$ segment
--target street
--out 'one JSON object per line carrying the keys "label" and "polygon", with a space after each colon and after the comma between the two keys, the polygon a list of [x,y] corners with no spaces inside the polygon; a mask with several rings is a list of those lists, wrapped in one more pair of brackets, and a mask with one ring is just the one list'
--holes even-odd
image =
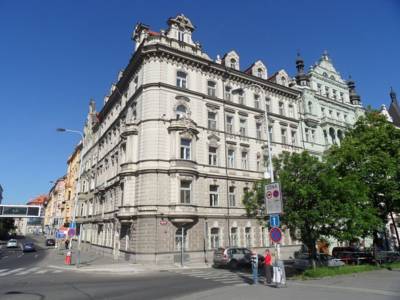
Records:
{"label": "street", "polygon": [[[17,249],[3,249],[0,261],[0,299],[20,300],[27,299],[144,299],[263,299],[327,299],[400,299],[400,270],[391,271],[385,270],[318,280],[302,281],[289,280],[287,287],[279,289],[262,285],[253,286],[250,273],[245,271],[233,272],[225,269],[203,268],[174,268],[157,271],[151,271],[136,273],[123,273],[87,272],[84,268],[77,270],[73,266],[69,269],[54,268],[54,258],[62,260],[62,255],[54,255],[58,249],[44,247],[44,238],[33,237],[38,251],[31,253],[24,253]],[[260,276],[260,283],[264,279]]]}

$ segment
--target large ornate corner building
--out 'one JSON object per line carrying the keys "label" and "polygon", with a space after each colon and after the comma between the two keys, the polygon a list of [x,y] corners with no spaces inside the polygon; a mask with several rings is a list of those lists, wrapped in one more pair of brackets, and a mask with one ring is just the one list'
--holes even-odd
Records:
{"label": "large ornate corner building", "polygon": [[[346,83],[335,70],[326,53],[308,73],[304,73],[304,61],[298,56],[296,78],[292,80],[283,69],[269,77],[266,65],[258,60],[243,72],[240,66],[240,57],[234,50],[213,61],[192,38],[194,26],[187,17],[180,15],[168,20],[168,29],[154,32],[147,25],[138,24],[133,33],[136,49],[127,66],[119,75],[100,111],[96,113],[95,102],[91,101],[84,132],[81,184],[78,209],[78,222],[82,224],[82,241],[101,247],[115,256],[137,262],[170,263],[179,261],[181,246],[185,251],[185,261],[196,262],[210,261],[213,249],[221,246],[234,245],[255,248],[270,246],[267,229],[255,220],[247,217],[241,201],[245,191],[252,188],[253,182],[263,177],[268,165],[267,137],[271,139],[272,156],[284,152],[300,152],[306,149],[319,156],[331,143],[339,143],[346,130],[363,111],[353,82]],[[299,245],[286,233],[283,242],[284,252],[291,253]]]}

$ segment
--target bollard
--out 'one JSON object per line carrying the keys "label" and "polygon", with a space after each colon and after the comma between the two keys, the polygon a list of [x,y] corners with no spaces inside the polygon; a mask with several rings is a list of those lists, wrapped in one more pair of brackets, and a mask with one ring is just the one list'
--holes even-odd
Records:
{"label": "bollard", "polygon": [[65,260],[65,264],[67,265],[71,265],[71,258],[72,254],[71,256],[71,251],[69,251],[66,253]]}

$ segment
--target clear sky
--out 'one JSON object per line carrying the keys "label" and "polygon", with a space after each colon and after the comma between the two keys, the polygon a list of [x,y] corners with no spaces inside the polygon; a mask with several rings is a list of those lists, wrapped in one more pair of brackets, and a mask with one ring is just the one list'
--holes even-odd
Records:
{"label": "clear sky", "polygon": [[308,1],[304,0],[192,1],[153,0],[149,1],[96,0],[46,1],[12,1],[0,0],[0,165],[0,183],[4,189],[4,203],[24,203],[36,195],[49,192],[51,182],[66,173],[66,161],[79,139],[78,135],[55,132],[57,126],[81,130],[84,123],[90,98],[95,98],[99,109],[112,83],[116,80],[118,71],[126,66],[134,47],[131,36],[135,23],[140,22],[150,25],[152,29],[157,31],[166,27],[167,18],[182,13],[189,17],[195,26],[194,39],[200,41],[205,51],[213,58],[234,49],[240,54],[242,70],[259,58],[266,63],[270,75],[282,68],[294,76],[296,52],[299,48],[307,66],[316,62],[324,50],[328,51],[337,69],[346,80],[351,73],[364,104],[377,108],[383,103],[389,104],[389,89],[392,85],[400,95],[400,0],[367,1],[363,0]]}

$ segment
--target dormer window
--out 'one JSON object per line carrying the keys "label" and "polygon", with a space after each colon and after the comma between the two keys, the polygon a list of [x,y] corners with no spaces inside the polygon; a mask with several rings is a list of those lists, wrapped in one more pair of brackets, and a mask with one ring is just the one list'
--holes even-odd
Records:
{"label": "dormer window", "polygon": [[324,77],[328,78],[328,75],[325,71],[323,74]]}
{"label": "dormer window", "polygon": [[285,86],[286,86],[286,79],[283,75],[281,78],[281,84]]}
{"label": "dormer window", "polygon": [[235,69],[236,67],[236,61],[233,57],[230,61],[230,67]]}
{"label": "dormer window", "polygon": [[216,96],[216,83],[213,81],[208,81],[207,84],[207,92],[209,96],[214,97]]}
{"label": "dormer window", "polygon": [[330,79],[335,80],[335,78],[332,74],[330,77]]}
{"label": "dormer window", "polygon": [[187,88],[187,74],[185,72],[181,71],[177,71],[177,79],[176,83],[177,87],[182,88]]}
{"label": "dormer window", "polygon": [[257,72],[257,76],[261,78],[263,78],[263,69],[262,68],[258,68]]}
{"label": "dormer window", "polygon": [[178,39],[180,42],[184,42],[184,32],[180,31],[178,31]]}

